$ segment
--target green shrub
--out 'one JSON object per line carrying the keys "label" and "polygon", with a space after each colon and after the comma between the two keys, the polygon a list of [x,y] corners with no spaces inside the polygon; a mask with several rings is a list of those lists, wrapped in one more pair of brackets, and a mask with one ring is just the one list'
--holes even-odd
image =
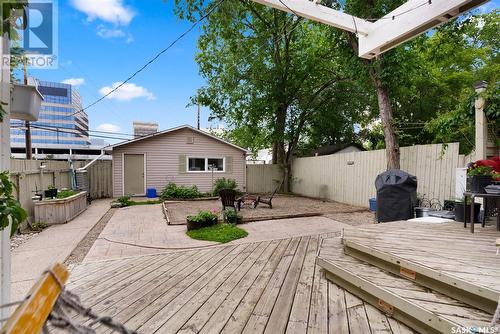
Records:
{"label": "green shrub", "polygon": [[224,220],[226,223],[233,224],[237,224],[239,219],[241,219],[241,218],[235,210],[231,208],[228,208],[224,210]]}
{"label": "green shrub", "polygon": [[218,215],[214,212],[208,211],[201,211],[195,216],[191,216],[190,215],[189,220],[194,222],[201,223],[211,221],[218,219]]}
{"label": "green shrub", "polygon": [[36,223],[32,223],[30,227],[32,231],[36,232],[40,232],[47,228],[48,226],[48,224],[43,222],[40,222]]}
{"label": "green shrub", "polygon": [[162,191],[160,196],[163,200],[170,199],[187,199],[198,198],[204,195],[198,191],[198,188],[194,185],[190,187],[182,186],[178,186],[174,183],[169,183]]}
{"label": "green shrub", "polygon": [[210,226],[195,230],[187,231],[186,234],[193,239],[226,243],[230,241],[246,237],[248,234],[248,232],[234,225],[230,224],[217,224],[219,225]]}
{"label": "green shrub", "polygon": [[223,177],[218,179],[214,182],[213,189],[213,196],[219,196],[220,191],[223,189],[229,189],[236,190],[238,186],[237,185],[236,181],[233,179],[227,179]]}
{"label": "green shrub", "polygon": [[6,171],[0,173],[0,231],[8,227],[12,223],[11,231],[11,236],[16,233],[19,225],[27,218],[27,214],[25,210],[21,207],[20,203],[14,197],[13,193],[15,186],[10,180],[9,173]]}
{"label": "green shrub", "polygon": [[75,195],[79,193],[79,191],[71,190],[62,190],[58,192],[57,197],[58,199],[62,199]]}
{"label": "green shrub", "polygon": [[120,203],[125,207],[126,206],[130,206],[132,202],[131,200],[131,196],[130,195],[126,195],[121,197],[120,197],[116,200]]}

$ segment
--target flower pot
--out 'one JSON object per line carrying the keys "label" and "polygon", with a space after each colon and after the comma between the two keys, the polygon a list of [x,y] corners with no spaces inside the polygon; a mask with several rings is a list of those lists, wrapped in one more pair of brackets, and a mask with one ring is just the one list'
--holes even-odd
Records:
{"label": "flower pot", "polygon": [[243,217],[239,216],[236,216],[232,217],[225,217],[224,221],[229,224],[242,224],[243,222]]}
{"label": "flower pot", "polygon": [[472,175],[470,184],[471,188],[471,192],[476,193],[485,193],[485,192],[484,188],[492,183],[492,176],[480,175],[478,176],[473,176]]}
{"label": "flower pot", "polygon": [[54,188],[55,189],[49,189],[44,191],[45,198],[56,198],[58,193],[58,190]]}
{"label": "flower pot", "polygon": [[191,218],[193,216],[188,216],[187,219],[187,230],[189,231],[211,226],[216,225],[218,221],[217,222],[217,218],[216,218],[209,220],[198,222],[200,221],[192,221]]}
{"label": "flower pot", "polygon": [[435,211],[434,209],[430,208],[420,207],[416,207],[415,210],[415,214],[416,218],[428,217],[430,216],[429,213]]}
{"label": "flower pot", "polygon": [[14,84],[13,89],[11,107],[10,114],[11,118],[23,120],[28,121],[37,121],[43,98],[42,94],[38,90],[36,86]]}
{"label": "flower pot", "polygon": [[[455,202],[454,212],[455,214],[455,221],[462,222],[464,222],[464,203],[462,202]],[[479,203],[474,203],[474,223],[479,223],[480,221],[479,217],[480,215],[481,204]],[[470,222],[471,221],[470,216],[471,212],[471,205],[467,203],[465,210],[465,214],[468,222]]]}

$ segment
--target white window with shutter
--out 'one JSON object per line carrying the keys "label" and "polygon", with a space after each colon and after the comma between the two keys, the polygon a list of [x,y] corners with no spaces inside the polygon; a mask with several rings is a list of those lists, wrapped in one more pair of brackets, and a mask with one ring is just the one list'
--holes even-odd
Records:
{"label": "white window with shutter", "polygon": [[207,157],[185,156],[185,160],[183,164],[179,164],[179,168],[184,168],[184,171],[188,173],[212,173],[210,172],[219,173],[232,173],[232,157]]}

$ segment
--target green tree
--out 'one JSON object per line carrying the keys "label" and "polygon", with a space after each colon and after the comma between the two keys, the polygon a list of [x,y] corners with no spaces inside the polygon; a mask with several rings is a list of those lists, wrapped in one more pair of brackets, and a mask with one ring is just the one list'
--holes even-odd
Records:
{"label": "green tree", "polygon": [[478,81],[486,81],[488,85],[487,91],[482,94],[486,100],[485,112],[492,129],[492,135],[497,136],[500,128],[499,87],[500,62],[498,56],[500,45],[498,33],[500,29],[500,12],[497,10],[490,13],[481,15],[468,15],[458,20],[445,25],[435,32],[422,47],[421,57],[428,64],[428,75],[419,78],[423,85],[430,87],[430,95],[427,102],[429,106],[427,110],[434,117],[427,119],[423,130],[429,137],[431,142],[460,142],[462,153],[470,153],[474,148],[474,103],[476,96],[473,86]]}
{"label": "green tree", "polygon": [[[225,1],[209,16],[198,41],[199,51],[196,57],[201,73],[208,83],[198,91],[197,99],[211,110],[212,116],[224,120],[235,130],[231,135],[238,142],[258,148],[272,144],[274,162],[284,166],[285,190],[288,190],[292,158],[311,123],[322,118],[317,114],[336,109],[334,96],[341,91],[356,89],[352,84],[350,75],[344,71],[335,49],[337,37],[329,27],[311,22],[286,13],[247,1]],[[209,10],[203,8],[203,0],[194,0],[183,2],[176,0],[176,12],[180,17],[195,20]]]}

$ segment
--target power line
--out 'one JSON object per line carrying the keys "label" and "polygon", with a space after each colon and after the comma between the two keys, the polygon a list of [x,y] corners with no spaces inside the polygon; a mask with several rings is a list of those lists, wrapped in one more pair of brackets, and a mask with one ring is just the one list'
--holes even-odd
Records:
{"label": "power line", "polygon": [[[134,134],[126,133],[115,132],[111,131],[106,131],[92,130],[88,129],[90,130],[84,130],[87,132],[99,133],[108,134],[118,135],[129,136],[135,136]],[[60,126],[54,125],[37,125],[40,126],[56,129],[71,129]],[[20,127],[18,126],[10,126],[13,127]],[[78,131],[77,129],[74,130]],[[70,125],[72,124],[67,124]]]}
{"label": "power line", "polygon": [[140,68],[122,82],[100,98],[83,108],[77,111],[72,114],[73,115],[83,112],[88,109],[99,103],[109,96],[115,92],[132,79],[137,75],[143,71],[153,63],[161,56],[183,38],[187,35],[200,23],[210,16],[225,0],[221,0],[204,14],[185,31],[180,35],[165,48],[160,51],[147,62]]}
{"label": "power line", "polygon": [[[65,128],[58,128],[50,127],[35,125],[31,125],[32,128],[38,129],[46,131],[62,133],[66,133],[78,135],[82,135],[81,134],[78,130],[73,130]],[[113,136],[96,135],[90,134],[89,137],[103,138],[106,139],[122,140],[126,141],[131,139],[129,138],[125,138]],[[12,128],[20,129],[24,129],[24,127],[22,126],[12,126]]]}

